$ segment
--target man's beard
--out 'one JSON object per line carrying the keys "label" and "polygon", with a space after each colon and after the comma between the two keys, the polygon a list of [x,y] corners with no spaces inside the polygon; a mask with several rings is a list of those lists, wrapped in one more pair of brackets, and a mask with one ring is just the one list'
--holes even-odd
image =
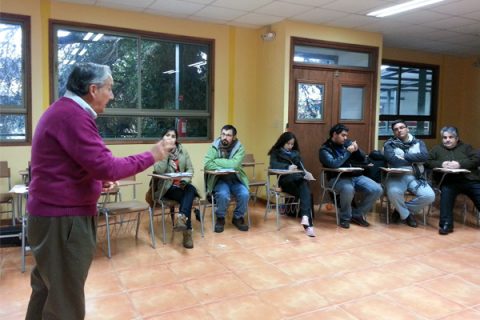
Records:
{"label": "man's beard", "polygon": [[224,146],[228,146],[229,144],[227,140],[225,139],[221,141],[222,145]]}

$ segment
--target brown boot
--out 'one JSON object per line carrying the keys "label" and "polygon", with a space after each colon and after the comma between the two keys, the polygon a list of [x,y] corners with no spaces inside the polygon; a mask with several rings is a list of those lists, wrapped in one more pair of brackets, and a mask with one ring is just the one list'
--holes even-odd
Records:
{"label": "brown boot", "polygon": [[190,249],[194,247],[193,243],[192,230],[193,229],[190,229],[183,232],[183,246],[188,249]]}

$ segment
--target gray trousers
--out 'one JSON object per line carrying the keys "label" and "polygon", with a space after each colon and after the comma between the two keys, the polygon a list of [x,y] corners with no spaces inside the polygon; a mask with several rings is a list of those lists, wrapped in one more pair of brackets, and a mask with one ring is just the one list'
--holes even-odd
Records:
{"label": "gray trousers", "polygon": [[28,241],[37,264],[31,272],[31,283],[32,291],[25,320],[41,319],[46,320],[55,319],[76,320],[85,319],[85,304],[84,287],[88,272],[95,253],[96,243],[96,217],[89,216],[42,217],[36,216],[28,216]]}

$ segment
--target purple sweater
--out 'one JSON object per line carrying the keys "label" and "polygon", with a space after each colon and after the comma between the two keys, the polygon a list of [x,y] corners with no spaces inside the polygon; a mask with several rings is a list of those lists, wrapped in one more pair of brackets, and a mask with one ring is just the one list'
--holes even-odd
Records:
{"label": "purple sweater", "polygon": [[27,208],[30,215],[41,216],[91,216],[96,215],[97,211],[96,205],[101,192],[102,181],[115,181],[133,175],[146,169],[154,164],[153,155],[149,152],[123,158],[115,158],[106,146],[100,136],[94,119],[84,109],[71,99],[62,97],[50,106],[42,116],[37,126],[32,144],[31,167],[32,178],[29,188]]}

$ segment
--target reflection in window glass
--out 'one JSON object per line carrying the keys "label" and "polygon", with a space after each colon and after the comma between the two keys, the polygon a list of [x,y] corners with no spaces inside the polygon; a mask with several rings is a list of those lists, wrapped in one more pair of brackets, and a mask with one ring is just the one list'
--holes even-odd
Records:
{"label": "reflection in window glass", "polygon": [[341,89],[340,114],[340,120],[363,120],[364,98],[364,88],[358,87],[352,87],[342,86]]}
{"label": "reflection in window glass", "polygon": [[26,74],[26,70],[25,66],[29,58],[26,42],[29,41],[28,35],[29,21],[29,17],[5,14],[0,17],[0,142],[10,143],[13,142],[26,142],[30,137],[27,126],[28,115],[30,107],[29,105],[27,80],[30,76]]}
{"label": "reflection in window glass", "polygon": [[326,48],[302,45],[295,45],[294,50],[294,62],[299,63],[308,64],[332,65],[367,68],[370,67],[370,54],[363,52],[357,52],[338,49]]}
{"label": "reflection in window glass", "polygon": [[383,64],[381,68],[380,99],[380,109],[379,136],[388,136],[392,134],[388,124],[397,119],[402,119],[409,122],[410,132],[417,135],[422,136],[434,137],[435,133],[435,92],[437,92],[438,67],[434,66],[416,65],[412,65],[398,62],[388,62]]}
{"label": "reflection in window glass", "polygon": [[104,114],[98,116],[97,123],[102,137],[109,139],[158,140],[160,129],[167,125],[183,125],[185,137],[192,138],[208,139],[210,134],[211,100],[211,77],[209,67],[209,59],[213,42],[205,40],[177,41],[170,39],[155,38],[150,35],[148,38],[134,32],[130,33],[62,26],[56,26],[56,57],[58,65],[57,84],[58,95],[65,93],[65,83],[74,64],[81,62],[92,62],[109,65],[112,70],[114,81],[114,100],[110,102]]}

